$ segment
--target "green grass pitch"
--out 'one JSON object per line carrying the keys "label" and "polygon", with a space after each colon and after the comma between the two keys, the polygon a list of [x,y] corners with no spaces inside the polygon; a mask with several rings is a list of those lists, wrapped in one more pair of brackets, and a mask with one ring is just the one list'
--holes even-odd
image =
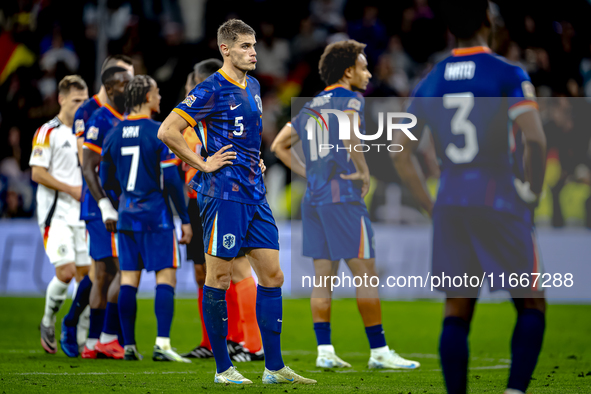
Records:
{"label": "green grass pitch", "polygon": [[[211,360],[196,360],[191,364],[156,363],[151,360],[151,351],[155,340],[156,328],[152,299],[139,299],[136,332],[139,350],[146,357],[140,362],[68,359],[60,349],[56,355],[45,354],[40,344],[37,327],[41,318],[44,300],[40,298],[0,298],[0,393],[174,393],[235,391],[258,393],[345,392],[424,393],[445,393],[437,352],[443,305],[438,302],[382,302],[385,331],[389,345],[402,355],[422,362],[421,369],[416,371],[367,371],[368,345],[354,299],[334,300],[333,305],[333,342],[340,356],[353,365],[352,369],[324,370],[315,367],[315,341],[308,299],[289,299],[284,301],[284,320],[282,341],[285,363],[304,375],[319,380],[316,386],[285,385],[271,386],[261,384],[263,362],[237,363],[238,369],[256,384],[246,387],[229,387],[213,383],[215,363]],[[547,328],[542,352],[528,393],[591,393],[591,305],[550,305],[548,309]],[[510,354],[509,344],[516,313],[509,302],[478,305],[470,337],[471,354],[468,390],[472,393],[502,393],[507,379]],[[192,349],[201,338],[196,300],[180,299],[176,301],[171,343],[181,352]],[[67,301],[58,317],[58,323],[69,306]]]}

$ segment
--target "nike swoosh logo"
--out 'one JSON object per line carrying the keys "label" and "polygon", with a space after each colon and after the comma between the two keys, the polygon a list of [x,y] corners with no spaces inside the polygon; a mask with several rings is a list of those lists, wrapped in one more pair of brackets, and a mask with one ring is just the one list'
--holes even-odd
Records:
{"label": "nike swoosh logo", "polygon": [[223,321],[227,321],[228,319],[229,318],[224,318],[226,319],[222,318]]}
{"label": "nike swoosh logo", "polygon": [[291,382],[295,381],[294,380],[294,378],[290,379],[286,378],[285,379]]}
{"label": "nike swoosh logo", "polygon": [[243,104],[241,103],[239,104],[234,106],[232,105],[230,106],[230,110],[234,110]]}
{"label": "nike swoosh logo", "polygon": [[277,319],[278,322],[282,323],[282,320],[281,319]]}
{"label": "nike swoosh logo", "polygon": [[229,381],[237,384],[241,384],[244,382],[232,380],[225,378]]}

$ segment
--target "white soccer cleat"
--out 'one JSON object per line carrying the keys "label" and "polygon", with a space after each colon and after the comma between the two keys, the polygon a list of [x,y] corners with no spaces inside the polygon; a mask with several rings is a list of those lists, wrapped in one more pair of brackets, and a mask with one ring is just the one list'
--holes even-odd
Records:
{"label": "white soccer cleat", "polygon": [[233,366],[221,373],[215,373],[214,383],[237,384],[252,384],[253,382],[245,377],[237,371],[235,367]]}
{"label": "white soccer cleat", "polygon": [[299,384],[315,384],[318,382],[316,380],[305,378],[297,374],[287,366],[284,366],[283,368],[277,371],[269,371],[266,367],[264,371],[262,380],[264,384],[282,384],[286,383]]}
{"label": "white soccer cleat", "polygon": [[388,352],[384,352],[380,354],[372,354],[368,362],[368,369],[416,369],[420,367],[420,362],[405,359],[399,355],[393,350],[389,350]]}
{"label": "white soccer cleat", "polygon": [[319,345],[318,348],[318,355],[316,361],[316,366],[323,368],[333,368],[337,367],[340,368],[345,367],[349,368],[351,365],[338,357],[336,354],[332,345]]}
{"label": "white soccer cleat", "polygon": [[155,344],[153,354],[153,361],[168,361],[172,362],[193,363],[190,359],[183,357],[178,354],[172,349],[163,349]]}

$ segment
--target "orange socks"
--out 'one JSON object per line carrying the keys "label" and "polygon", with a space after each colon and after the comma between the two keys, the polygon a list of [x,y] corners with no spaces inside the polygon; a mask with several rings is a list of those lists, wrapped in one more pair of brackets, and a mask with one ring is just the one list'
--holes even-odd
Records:
{"label": "orange socks", "polygon": [[245,342],[244,346],[252,352],[258,352],[262,347],[262,343],[256,315],[256,300],[257,288],[253,278],[249,277],[241,281],[234,285],[244,341]]}
{"label": "orange socks", "polygon": [[201,322],[202,337],[202,341],[200,345],[201,346],[205,347],[210,350],[211,350],[211,346],[209,340],[204,322],[203,315],[203,288],[198,288],[198,304]]}

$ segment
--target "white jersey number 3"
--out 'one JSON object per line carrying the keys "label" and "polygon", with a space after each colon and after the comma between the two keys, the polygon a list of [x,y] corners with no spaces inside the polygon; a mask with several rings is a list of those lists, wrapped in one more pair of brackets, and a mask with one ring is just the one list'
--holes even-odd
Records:
{"label": "white jersey number 3", "polygon": [[456,135],[464,135],[465,147],[459,148],[453,143],[448,144],[445,150],[446,155],[453,163],[460,164],[471,162],[479,152],[476,128],[474,124],[467,119],[474,105],[474,95],[470,92],[464,92],[466,93],[448,94],[443,95],[443,104],[446,109],[457,108],[456,112],[452,118],[451,123],[451,132]]}

